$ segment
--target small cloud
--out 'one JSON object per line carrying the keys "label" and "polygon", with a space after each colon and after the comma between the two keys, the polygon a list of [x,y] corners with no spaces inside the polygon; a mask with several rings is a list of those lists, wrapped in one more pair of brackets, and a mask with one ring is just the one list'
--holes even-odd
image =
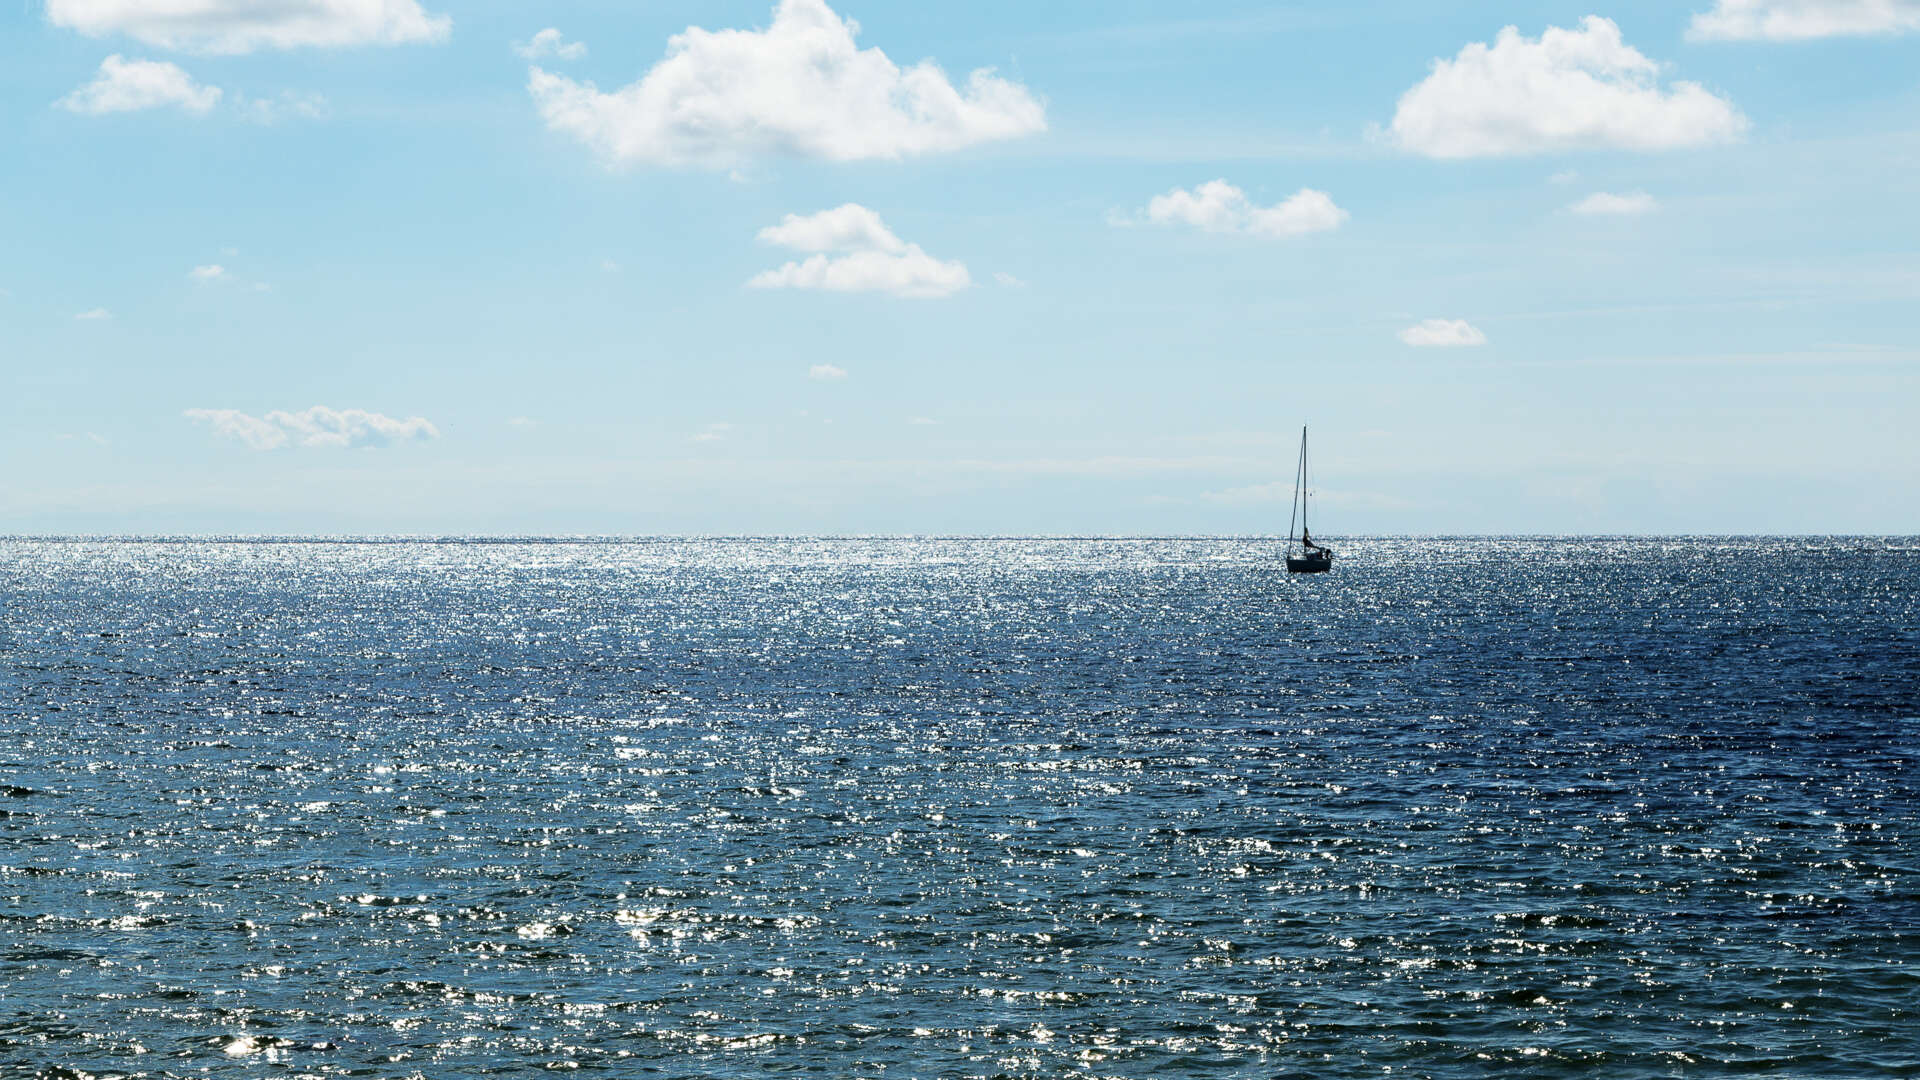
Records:
{"label": "small cloud", "polygon": [[321,405],[296,412],[272,411],[261,418],[233,409],[185,409],[183,416],[208,426],[219,436],[239,441],[256,450],[275,450],[289,445],[312,448],[335,448],[383,446],[401,442],[430,440],[439,437],[437,428],[423,417],[396,418],[359,409],[335,410]]}
{"label": "small cloud", "polygon": [[896,254],[904,252],[908,246],[890,231],[876,212],[859,204],[849,203],[836,208],[804,216],[788,213],[780,224],[761,229],[757,237],[763,242],[804,252],[824,252],[840,250],[873,250]]}
{"label": "small cloud", "polygon": [[1657,200],[1645,192],[1635,192],[1622,195],[1597,191],[1567,208],[1575,214],[1594,215],[1632,216],[1648,213],[1658,208]]}
{"label": "small cloud", "polygon": [[996,271],[993,275],[994,280],[1003,287],[1012,288],[1023,288],[1027,287],[1027,282],[1012,274],[1002,271]]}
{"label": "small cloud", "polygon": [[522,429],[529,429],[537,426],[537,421],[524,416],[515,416],[510,418],[505,422],[512,427]]}
{"label": "small cloud", "polygon": [[210,263],[196,266],[189,271],[187,276],[193,281],[203,284],[224,284],[236,288],[243,288],[256,293],[265,293],[271,291],[271,287],[265,282],[251,281],[237,275],[223,264],[217,263]]}
{"label": "small cloud", "polygon": [[1565,185],[1577,180],[1580,174],[1577,170],[1567,169],[1556,172],[1549,177],[1549,183],[1556,185]]}
{"label": "small cloud", "polygon": [[816,364],[809,368],[808,377],[813,380],[820,381],[836,381],[845,379],[849,376],[846,370],[831,364]]}
{"label": "small cloud", "polygon": [[76,113],[95,115],[175,106],[190,112],[203,114],[211,110],[222,98],[221,88],[199,84],[183,69],[169,62],[127,60],[117,53],[102,61],[94,81],[75,90],[57,102],[57,106]]}
{"label": "small cloud", "polygon": [[97,446],[110,446],[110,440],[99,434],[92,432],[83,432],[81,433],[62,433],[57,435],[56,440],[64,442],[74,442],[85,441]]}
{"label": "small cloud", "polygon": [[604,258],[600,260],[600,269],[606,273],[619,273],[622,269],[621,264],[610,258]]}
{"label": "small cloud", "polygon": [[1892,35],[1920,29],[1920,0],[1718,0],[1711,12],[1694,14],[1686,36],[1691,40],[1753,40],[1794,41],[1843,36]]}
{"label": "small cloud", "polygon": [[452,20],[423,11],[414,0],[171,0],[45,0],[48,21],[91,37],[125,34],[148,45],[168,49],[217,54],[245,54],[260,48],[336,47],[375,44],[384,45],[445,40]]}
{"label": "small cloud", "polygon": [[691,437],[693,442],[709,443],[723,441],[735,425],[725,422],[715,422],[707,425],[700,431]]}
{"label": "small cloud", "polygon": [[325,119],[330,110],[329,100],[319,93],[300,93],[285,91],[273,98],[257,99],[242,99],[240,105],[247,119],[260,125],[273,125],[289,118],[315,120]]}
{"label": "small cloud", "polygon": [[566,42],[562,33],[556,27],[539,30],[528,42],[514,44],[514,51],[523,58],[533,60],[551,57],[566,60],[578,60],[587,54],[587,46],[580,42]]}
{"label": "small cloud", "polygon": [[286,432],[276,425],[267,421],[236,410],[188,409],[182,414],[191,420],[209,425],[218,436],[240,441],[257,450],[276,449],[285,445],[289,439]]}
{"label": "small cloud", "polygon": [[863,206],[851,203],[807,216],[788,214],[780,224],[760,230],[759,240],[815,255],[754,276],[746,284],[751,288],[796,288],[848,292],[879,291],[906,298],[940,298],[971,286],[971,277],[962,262],[936,260],[917,245],[902,241],[886,227],[877,213]]}
{"label": "small cloud", "polygon": [[1152,199],[1145,211],[1146,220],[1157,225],[1185,224],[1209,232],[1247,234],[1278,238],[1337,229],[1351,215],[1336,205],[1326,192],[1304,188],[1276,205],[1259,207],[1240,189],[1220,178],[1203,184],[1190,191],[1178,188]]}
{"label": "small cloud", "polygon": [[936,419],[924,416],[915,416],[908,420],[909,424],[915,426],[937,426],[941,422]]}
{"label": "small cloud", "polygon": [[1409,346],[1422,347],[1459,347],[1484,345],[1487,339],[1484,333],[1464,320],[1430,318],[1399,332],[1398,339]]}
{"label": "small cloud", "polygon": [[113,318],[113,314],[103,307],[97,307],[79,313],[74,316],[75,320],[82,321],[96,321],[109,320]]}

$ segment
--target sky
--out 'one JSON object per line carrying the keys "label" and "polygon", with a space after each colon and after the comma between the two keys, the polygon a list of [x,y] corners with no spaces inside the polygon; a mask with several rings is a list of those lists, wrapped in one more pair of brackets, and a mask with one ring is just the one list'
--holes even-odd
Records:
{"label": "sky", "polygon": [[1920,533],[1920,0],[1639,0],[1436,5],[1420,0],[1186,5],[1125,0],[626,0],[27,0],[0,19],[0,534],[1278,534],[1286,531],[1301,426],[1312,428],[1315,534]]}

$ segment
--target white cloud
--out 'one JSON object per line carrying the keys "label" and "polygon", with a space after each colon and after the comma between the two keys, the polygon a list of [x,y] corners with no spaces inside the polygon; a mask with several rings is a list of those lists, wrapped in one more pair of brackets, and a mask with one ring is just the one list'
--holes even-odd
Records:
{"label": "white cloud", "polygon": [[1920,29],[1920,0],[1717,0],[1713,11],[1694,15],[1686,35],[1692,40],[1753,40],[1792,41],[1838,36],[1894,34]]}
{"label": "white cloud", "polygon": [[[210,263],[194,266],[186,275],[192,280],[203,285],[219,285],[235,288],[244,288],[255,293],[265,293],[271,291],[271,286],[261,281],[249,280],[221,263]],[[233,253],[233,249],[224,249],[229,253]]]}
{"label": "white cloud", "polygon": [[746,283],[752,288],[798,288],[848,292],[876,291],[909,298],[938,298],[971,286],[971,276],[962,262],[937,260],[915,244],[903,242],[887,228],[876,213],[856,203],[806,216],[787,214],[781,224],[761,230],[759,240],[815,255],[754,276]]}
{"label": "white cloud", "polygon": [[438,41],[447,38],[452,20],[423,11],[416,0],[46,0],[46,13],[50,22],[93,37],[121,32],[152,46],[207,53],[240,54],[264,48],[324,47]]}
{"label": "white cloud", "polygon": [[1464,320],[1430,318],[1399,332],[1398,339],[1409,346],[1424,347],[1456,347],[1485,345],[1487,339],[1484,333]]}
{"label": "white cloud", "polygon": [[185,71],[173,63],[141,60],[130,61],[115,53],[103,60],[94,81],[73,91],[55,104],[77,113],[100,114],[176,106],[195,113],[206,113],[216,105],[222,96],[221,88],[199,84]]}
{"label": "white cloud", "polygon": [[885,292],[904,298],[940,298],[970,286],[970,276],[963,264],[936,259],[912,245],[909,252],[900,256],[876,251],[855,252],[835,257],[815,255],[802,262],[790,262],[777,269],[763,272],[749,280],[748,285],[755,288],[794,288],[846,292]]}
{"label": "white cloud", "polygon": [[296,412],[272,411],[261,418],[233,409],[188,409],[182,414],[191,420],[209,425],[218,435],[240,441],[257,450],[269,450],[291,445],[318,448],[382,446],[399,442],[428,440],[439,437],[438,428],[421,416],[399,419],[358,409],[336,410],[321,405]]}
{"label": "white cloud", "polygon": [[512,416],[506,422],[508,425],[516,428],[529,429],[537,426],[537,421],[524,416]]}
{"label": "white cloud", "polygon": [[937,426],[940,422],[936,419],[924,416],[915,416],[908,419],[908,424],[915,426]]}
{"label": "white cloud", "polygon": [[109,320],[113,318],[112,313],[103,307],[98,307],[75,314],[74,319],[81,321],[94,321]]}
{"label": "white cloud", "polygon": [[1603,215],[1630,216],[1648,213],[1658,208],[1658,203],[1652,196],[1644,192],[1633,192],[1624,195],[1604,192],[1596,192],[1568,207],[1571,212],[1584,215]]}
{"label": "white cloud", "polygon": [[1570,184],[1580,176],[1577,170],[1568,169],[1555,172],[1549,178],[1549,183],[1560,185]]}
{"label": "white cloud", "polygon": [[182,414],[194,421],[208,424],[217,435],[244,442],[255,449],[274,449],[284,445],[288,440],[286,433],[275,424],[236,410],[222,409],[188,409]]}
{"label": "white cloud", "polygon": [[610,93],[534,66],[527,87],[549,128],[575,136],[612,162],[725,167],[759,155],[790,155],[849,161],[948,151],[987,141],[1028,135],[1046,130],[1044,107],[1028,90],[985,69],[974,71],[960,90],[931,59],[902,69],[877,48],[857,48],[858,24],[841,18],[822,0],[781,0],[767,29],[710,31],[693,26],[669,40],[667,55],[637,81]]}
{"label": "white cloud", "polygon": [[578,60],[587,54],[587,46],[580,42],[566,42],[562,33],[557,28],[546,28],[538,32],[527,42],[514,44],[515,52],[522,57],[530,60],[554,57],[565,60]]}
{"label": "white cloud", "polygon": [[727,433],[733,429],[734,425],[726,422],[715,422],[707,425],[699,432],[692,436],[692,441],[706,443],[723,441],[726,437]]}
{"label": "white cloud", "polygon": [[285,91],[273,98],[257,99],[244,99],[241,103],[245,116],[251,121],[264,125],[276,124],[289,117],[313,120],[324,119],[329,113],[329,100],[320,94]]}
{"label": "white cloud", "polygon": [[848,373],[845,369],[829,364],[819,364],[810,366],[808,374],[810,379],[821,381],[832,381],[843,380],[848,377]]}
{"label": "white cloud", "polygon": [[1159,225],[1185,224],[1211,232],[1245,233],[1271,237],[1284,237],[1336,229],[1350,217],[1347,211],[1337,206],[1326,192],[1304,188],[1280,203],[1266,208],[1253,204],[1242,190],[1220,178],[1203,184],[1190,191],[1178,188],[1153,198],[1146,209],[1146,220]]}
{"label": "white cloud", "polygon": [[1402,95],[1390,128],[1393,140],[1404,149],[1438,158],[1516,155],[1590,148],[1616,148],[1649,151],[1724,142],[1740,137],[1749,123],[1729,101],[1692,82],[1674,82],[1664,89],[1659,82],[1660,65],[1624,43],[1617,25],[1607,18],[1587,16],[1578,30],[1549,27],[1539,39],[1527,39],[1512,25],[1501,30],[1493,45],[1470,43],[1452,60],[1437,59],[1429,76]]}
{"label": "white cloud", "polygon": [[993,275],[994,280],[1003,287],[1012,288],[1024,288],[1028,285],[1026,281],[1010,273],[1002,271],[996,271]]}
{"label": "white cloud", "polygon": [[805,216],[789,214],[784,217],[781,224],[761,229],[757,238],[764,242],[805,252],[824,252],[838,250],[873,250],[897,254],[905,251],[909,247],[890,231],[876,212],[858,204],[849,203],[836,208]]}

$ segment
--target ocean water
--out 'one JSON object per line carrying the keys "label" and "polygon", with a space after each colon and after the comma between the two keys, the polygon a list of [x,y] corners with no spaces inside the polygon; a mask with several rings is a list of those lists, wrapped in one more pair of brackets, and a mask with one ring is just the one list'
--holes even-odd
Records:
{"label": "ocean water", "polygon": [[1273,542],[1229,540],[792,540],[321,543],[0,541],[0,1076],[794,1076],[827,1077],[1916,1076],[1920,1065],[1920,540],[1351,540],[1327,577],[1289,579]]}

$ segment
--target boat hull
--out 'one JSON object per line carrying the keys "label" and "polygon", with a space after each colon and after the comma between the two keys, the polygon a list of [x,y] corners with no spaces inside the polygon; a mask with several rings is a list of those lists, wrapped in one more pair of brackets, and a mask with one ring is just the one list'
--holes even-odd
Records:
{"label": "boat hull", "polygon": [[1332,562],[1331,557],[1314,556],[1300,557],[1288,556],[1286,560],[1286,566],[1289,573],[1322,573],[1330,571]]}

